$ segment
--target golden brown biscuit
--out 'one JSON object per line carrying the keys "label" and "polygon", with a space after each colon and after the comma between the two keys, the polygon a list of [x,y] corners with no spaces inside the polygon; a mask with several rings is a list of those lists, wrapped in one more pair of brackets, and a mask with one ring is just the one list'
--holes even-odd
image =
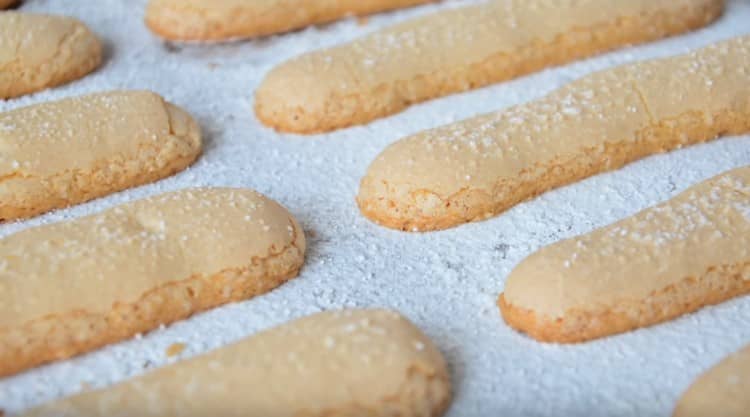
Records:
{"label": "golden brown biscuit", "polygon": [[145,20],[148,27],[162,37],[173,40],[191,40],[198,41],[221,40],[255,37],[290,31],[311,25],[330,22],[352,15],[363,15],[430,2],[435,0],[151,0],[147,7]]}
{"label": "golden brown biscuit", "polygon": [[449,404],[451,393],[449,377],[443,357],[427,337],[401,315],[383,310],[346,310],[317,314],[290,322],[215,351],[156,371],[110,388],[79,395],[30,411],[27,417],[162,416],[184,417],[199,416],[271,416],[276,417],[323,416],[382,416],[425,417],[440,416]]}
{"label": "golden brown biscuit", "polygon": [[201,152],[201,134],[199,126],[188,114],[150,91],[116,91],[80,97],[26,107],[0,114],[0,142],[4,145],[0,156],[0,221],[34,216],[54,209],[76,204],[114,192],[164,178],[184,169],[192,163]]}
{"label": "golden brown biscuit", "polygon": [[707,306],[750,292],[750,214],[750,166],[730,171],[691,187],[674,198],[607,227],[545,247],[521,262],[512,272],[506,282],[504,292],[498,300],[503,317],[508,324],[540,341],[566,343],[579,342],[623,332],[669,320]]}
{"label": "golden brown biscuit", "polygon": [[645,42],[684,32],[707,25],[722,14],[724,0],[591,0],[569,1],[547,0],[495,0],[487,3],[436,13],[385,29],[348,44],[303,55],[280,65],[269,73],[256,92],[255,111],[262,122],[279,130],[302,133],[316,133],[368,122],[400,111],[414,103],[507,80],[545,68],[627,45]]}
{"label": "golden brown biscuit", "polygon": [[95,35],[82,23],[75,19],[66,17],[16,12],[2,12],[0,16],[0,99],[15,97],[62,84],[78,79],[99,67],[102,59],[102,45]]}
{"label": "golden brown biscuit", "polygon": [[253,191],[223,188],[198,188],[169,193],[122,205],[89,217],[25,230],[0,240],[0,375],[8,375],[47,362],[70,357],[187,317],[196,312],[229,302],[246,299],[269,291],[297,274],[303,262],[305,243],[303,232],[295,220],[282,206]]}
{"label": "golden brown biscuit", "polygon": [[448,228],[467,222],[487,219],[523,201],[549,190],[607,170],[617,169],[627,163],[645,156],[713,139],[722,135],[750,132],[750,35],[717,43],[686,55],[631,64],[588,75],[540,99],[505,110],[422,132],[394,143],[377,157],[362,180],[357,200],[363,215],[385,226],[401,230],[420,231]]}
{"label": "golden brown biscuit", "polygon": [[725,417],[746,417],[750,415],[750,346],[728,357],[697,379],[679,401],[672,417],[702,417],[718,415]]}

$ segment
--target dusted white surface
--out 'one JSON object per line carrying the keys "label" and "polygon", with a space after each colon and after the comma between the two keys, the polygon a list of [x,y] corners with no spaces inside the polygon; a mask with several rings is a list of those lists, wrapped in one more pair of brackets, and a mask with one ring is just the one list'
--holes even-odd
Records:
{"label": "dusted white surface", "polygon": [[[427,234],[408,234],[378,227],[360,216],[354,200],[359,180],[371,160],[389,143],[416,131],[528,101],[589,72],[634,60],[680,53],[729,37],[750,33],[750,0],[728,0],[727,15],[711,27],[690,34],[597,57],[499,85],[422,104],[397,115],[363,126],[315,136],[280,135],[258,123],[252,112],[252,92],[270,67],[298,53],[341,42],[404,18],[462,2],[428,6],[372,17],[365,26],[352,20],[261,40],[209,46],[168,44],[153,36],[142,23],[144,0],[27,0],[21,9],[78,16],[106,41],[107,53],[104,68],[76,83],[0,104],[0,110],[107,89],[128,88],[151,89],[194,114],[206,135],[205,153],[192,168],[172,178],[24,222],[0,226],[1,236],[30,226],[93,213],[116,204],[152,194],[197,185],[243,186],[253,188],[284,204],[304,225],[310,249],[302,275],[265,296],[216,309],[133,340],[0,380],[0,408],[10,413],[90,387],[101,387],[227,343],[288,320],[322,310],[341,307],[388,307],[400,310],[428,334],[448,357],[455,386],[455,399],[448,416],[669,416],[678,397],[696,376],[729,353],[750,342],[750,297],[740,298],[669,323],[581,345],[564,346],[540,344],[506,327],[494,303],[508,273],[520,260],[543,245],[611,223],[672,196],[690,185],[734,167],[750,164],[750,135],[724,138],[714,142],[644,159],[617,171],[603,174],[545,194],[490,220]],[[188,346],[177,358],[167,358],[166,349],[177,341]]]}

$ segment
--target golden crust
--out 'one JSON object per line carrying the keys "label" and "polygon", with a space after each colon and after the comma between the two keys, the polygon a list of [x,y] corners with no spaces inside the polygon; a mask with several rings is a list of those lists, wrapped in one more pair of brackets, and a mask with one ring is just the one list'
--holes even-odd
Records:
{"label": "golden crust", "polygon": [[[411,191],[409,201],[381,196],[369,198],[358,196],[357,202],[363,215],[381,225],[404,231],[429,231],[449,228],[463,223],[484,220],[500,213],[519,203],[535,197],[547,191],[605,171],[617,169],[628,163],[652,154],[665,152],[685,146],[712,140],[722,135],[738,134],[750,131],[750,107],[747,113],[743,114],[728,111],[709,118],[698,112],[686,113],[674,119],[665,120],[644,129],[636,135],[636,140],[629,140],[618,143],[610,143],[603,147],[584,149],[573,158],[553,160],[543,166],[539,163],[532,170],[541,174],[530,175],[526,169],[513,179],[501,179],[493,188],[495,197],[482,190],[464,189],[445,199],[428,190]],[[429,199],[440,202],[431,206],[430,216],[424,214],[420,203]]]}
{"label": "golden crust", "polygon": [[537,314],[532,310],[512,305],[506,301],[502,293],[497,302],[503,318],[508,325],[541,342],[568,343],[578,343],[661,323],[698,310],[706,306],[713,305],[750,292],[750,281],[742,276],[749,264],[744,264],[722,265],[709,268],[705,273],[697,277],[687,277],[678,283],[652,293],[648,298],[640,300],[624,300],[612,306],[586,309],[572,309],[564,313],[562,317],[551,317]]}
{"label": "golden crust", "polygon": [[[195,153],[174,159],[157,170],[134,172],[128,172],[128,175],[109,178],[105,174],[112,165],[103,164],[101,168],[90,172],[79,172],[73,171],[64,173],[52,179],[45,179],[43,187],[37,187],[41,192],[26,200],[17,204],[11,200],[0,203],[0,221],[18,220],[33,217],[53,210],[67,207],[89,201],[109,194],[156,181],[175,174],[190,166],[197,158],[199,154]],[[61,194],[55,191],[64,184],[69,187],[67,193]],[[39,181],[32,178],[23,178],[27,180],[37,182]]]}
{"label": "golden crust", "polygon": [[248,299],[272,290],[298,274],[304,259],[304,239],[302,231],[295,228],[292,243],[266,257],[254,257],[248,265],[242,268],[227,269],[210,276],[194,276],[173,281],[146,292],[136,301],[116,302],[108,312],[101,314],[78,310],[48,316],[25,323],[13,328],[0,328],[0,376],[10,375],[38,365],[74,356],[133,336],[188,317],[196,313],[227,303]]}
{"label": "golden crust", "polygon": [[[244,7],[237,7],[221,13],[217,10],[227,8],[217,4],[216,0],[191,2],[193,7],[168,0],[151,0],[146,11],[145,22],[149,29],[163,38],[180,41],[216,41],[257,37],[286,32],[312,25],[327,23],[352,15],[364,15],[427,3],[435,0],[360,0],[332,2],[328,5],[322,4],[316,6],[315,1],[300,1],[298,5],[282,3],[269,9],[261,9],[250,2]],[[301,13],[301,9],[306,9],[308,13]],[[210,13],[211,9],[217,13]]]}
{"label": "golden crust", "polygon": [[702,417],[716,415],[720,415],[724,417],[746,417],[750,406],[750,397],[748,397],[748,383],[750,376],[750,346],[746,346],[742,349],[729,355],[697,378],[683,394],[677,403],[673,411],[672,417]]}
{"label": "golden crust", "polygon": [[[99,39],[89,28],[79,21],[72,18],[10,12],[0,17],[12,32],[3,35],[10,39],[11,44],[16,43],[15,59],[3,67],[0,77],[0,99],[13,98],[60,85],[79,79],[98,68],[101,64],[103,57],[103,47]],[[28,42],[28,37],[33,38],[34,48],[20,47],[20,44]],[[41,49],[49,53],[42,62],[38,62]],[[12,1],[4,7],[12,6],[16,1]]]}
{"label": "golden crust", "polygon": [[[4,186],[0,203],[0,221],[28,218],[53,210],[81,203],[119,191],[159,180],[184,170],[198,158],[202,149],[200,127],[185,111],[159,98],[154,100],[167,113],[168,135],[175,140],[166,141],[162,136],[158,142],[141,141],[130,155],[110,150],[100,155],[93,166],[67,166],[65,170],[56,172],[52,175],[18,171],[0,177],[0,185]],[[32,126],[24,117],[35,110],[33,106],[13,113],[9,120],[13,121],[17,117],[20,125]],[[107,94],[79,98],[104,106]],[[132,143],[120,142],[120,152],[132,147]],[[54,152],[62,151],[58,146],[49,145],[50,158]],[[10,153],[8,157],[23,160],[25,155],[18,156]],[[130,93],[113,92],[112,95],[124,96]],[[56,103],[63,108],[69,100]],[[70,140],[84,140],[79,137]],[[56,105],[52,103],[45,106]]]}
{"label": "golden crust", "polygon": [[[115,414],[147,416],[180,415],[243,415],[249,411],[258,416],[336,417],[355,416],[378,416],[429,417],[442,415],[451,401],[450,376],[443,356],[430,339],[404,317],[391,310],[334,310],[311,315],[262,332],[207,353],[148,373],[105,389],[81,393],[28,411],[24,416],[102,416]],[[148,399],[150,407],[144,410],[143,401]]]}
{"label": "golden crust", "polygon": [[256,94],[255,107],[256,116],[262,123],[279,131],[307,134],[320,133],[364,123],[399,112],[414,104],[435,98],[508,80],[553,66],[562,64],[620,47],[647,42],[697,29],[705,26],[720,17],[724,9],[724,1],[713,1],[700,8],[686,10],[676,15],[661,13],[618,19],[614,23],[574,29],[569,33],[558,35],[549,43],[535,42],[510,53],[498,53],[483,61],[449,71],[436,69],[431,73],[416,74],[411,78],[379,85],[357,94],[342,95],[332,92],[322,100],[321,105],[289,105],[283,96],[273,91],[275,83],[262,83]]}

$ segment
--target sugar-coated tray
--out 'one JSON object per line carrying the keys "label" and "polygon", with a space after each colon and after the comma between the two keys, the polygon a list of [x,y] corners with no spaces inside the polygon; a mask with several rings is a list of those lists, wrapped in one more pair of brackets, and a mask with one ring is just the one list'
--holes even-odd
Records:
{"label": "sugar-coated tray", "polygon": [[[261,125],[252,112],[253,92],[266,72],[285,59],[310,50],[339,43],[412,16],[468,2],[454,1],[374,16],[365,22],[355,19],[260,40],[209,45],[168,44],[151,34],[142,23],[145,0],[27,0],[20,10],[78,16],[106,41],[106,62],[102,69],[78,82],[0,104],[0,110],[108,89],[151,89],[192,113],[201,123],[207,140],[204,154],[192,168],[168,179],[27,221],[0,226],[2,236],[28,227],[82,216],[133,199],[190,186],[214,185],[252,187],[285,205],[303,223],[310,247],[302,275],[267,295],[252,300],[221,307],[129,341],[0,380],[0,408],[10,413],[92,387],[103,387],[175,361],[204,352],[291,319],[319,311],[343,307],[389,307],[403,312],[433,339],[449,360],[456,395],[449,417],[489,416],[669,416],[678,397],[695,377],[729,353],[750,342],[750,297],[740,298],[661,325],[580,345],[563,346],[538,343],[506,327],[494,303],[509,272],[521,259],[542,246],[610,223],[670,197],[693,184],[730,168],[750,164],[750,136],[731,137],[653,157],[542,195],[490,220],[436,233],[408,234],[379,227],[362,218],[354,202],[359,180],[370,162],[387,144],[414,132],[531,100],[592,71],[636,60],[677,54],[750,31],[750,0],[729,0],[725,16],[717,23],[693,33],[548,70],[510,82],[417,105],[400,114],[370,124],[322,135],[304,136],[279,134]],[[188,347],[178,357],[167,357],[167,348],[178,341]]]}

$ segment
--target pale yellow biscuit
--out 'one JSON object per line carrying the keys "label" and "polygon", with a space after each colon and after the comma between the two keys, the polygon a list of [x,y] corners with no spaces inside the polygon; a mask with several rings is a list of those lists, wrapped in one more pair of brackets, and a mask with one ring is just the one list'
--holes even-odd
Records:
{"label": "pale yellow biscuit", "polygon": [[657,39],[707,25],[722,14],[724,0],[496,0],[483,4],[445,11],[413,20],[374,33],[352,43],[300,56],[280,65],[269,73],[256,92],[255,111],[261,122],[284,131],[307,133],[320,132],[367,122],[402,110],[414,103],[502,81],[618,47]]}
{"label": "pale yellow biscuit", "polygon": [[27,417],[164,416],[182,417],[201,416],[254,416],[283,417],[374,416],[428,417],[441,415],[450,402],[451,392],[449,377],[443,357],[427,337],[403,317],[393,312],[381,310],[345,310],[315,314],[260,333],[234,344],[112,387],[75,396],[28,412]]}
{"label": "pale yellow biscuit", "polygon": [[701,417],[712,416],[733,417],[750,417],[750,346],[728,357],[696,380],[679,401],[672,417]]}
{"label": "pale yellow biscuit", "polygon": [[0,99],[15,97],[62,84],[82,77],[98,67],[102,60],[102,45],[96,36],[80,21],[67,17],[15,12],[2,12],[0,16]]}
{"label": "pale yellow biscuit", "polygon": [[0,221],[34,216],[49,210],[79,203],[117,191],[161,179],[182,170],[192,163],[201,152],[201,134],[199,126],[187,113],[167,102],[154,93],[141,91],[119,91],[90,95],[26,107],[0,114],[0,142],[2,149],[0,156]]}
{"label": "pale yellow biscuit", "polygon": [[509,276],[499,303],[504,318],[509,325],[541,341],[567,343],[584,341],[659,323],[716,303],[750,292],[750,166],[730,171],[692,187],[672,199],[611,225],[580,236],[550,245],[533,254],[519,264]]}
{"label": "pale yellow biscuit", "polygon": [[292,216],[280,205],[253,191],[223,188],[198,188],[169,193],[122,205],[99,214],[67,222],[29,229],[0,240],[0,375],[7,375],[47,362],[70,357],[187,317],[196,312],[229,302],[249,298],[268,291],[297,275],[303,261],[305,246],[303,231]]}
{"label": "pale yellow biscuit", "polygon": [[750,132],[750,37],[741,37],[715,44],[686,55],[631,64],[588,75],[536,101],[420,133],[394,143],[376,158],[362,180],[357,201],[364,215],[380,224],[397,229],[420,231],[448,228],[465,222],[483,220],[548,190],[622,165],[645,156],[716,138],[721,135]]}
{"label": "pale yellow biscuit", "polygon": [[200,41],[255,37],[284,32],[311,25],[330,22],[351,15],[363,15],[430,2],[435,0],[151,0],[147,7],[145,21],[149,28],[162,37],[174,40],[195,40]]}

